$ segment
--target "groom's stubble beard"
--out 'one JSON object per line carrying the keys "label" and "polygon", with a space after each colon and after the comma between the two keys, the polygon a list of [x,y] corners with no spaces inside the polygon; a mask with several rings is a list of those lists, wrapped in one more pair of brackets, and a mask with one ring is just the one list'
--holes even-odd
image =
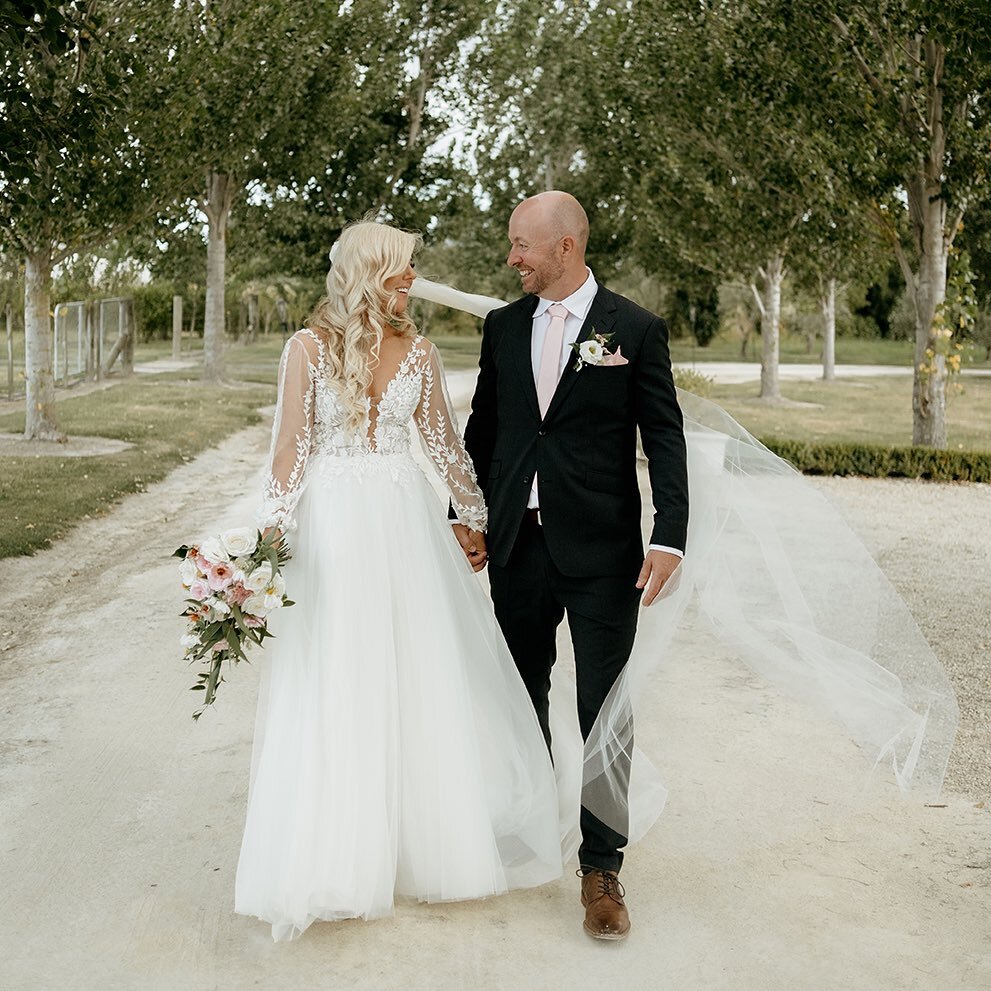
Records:
{"label": "groom's stubble beard", "polygon": [[557,259],[552,258],[539,268],[534,268],[530,287],[525,290],[536,296],[542,296],[549,287],[561,279],[565,273],[565,266]]}

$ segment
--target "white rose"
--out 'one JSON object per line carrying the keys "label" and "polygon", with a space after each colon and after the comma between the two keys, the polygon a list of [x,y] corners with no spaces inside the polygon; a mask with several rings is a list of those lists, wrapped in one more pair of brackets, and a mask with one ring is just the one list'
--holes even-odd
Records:
{"label": "white rose", "polygon": [[268,586],[272,578],[272,573],[271,564],[266,561],[261,564],[245,578],[244,583],[245,587],[251,591],[256,593],[260,592]]}
{"label": "white rose", "polygon": [[267,596],[261,593],[258,593],[251,596],[242,604],[241,609],[243,614],[250,615],[263,619],[267,616],[269,609],[266,605]]}
{"label": "white rose", "polygon": [[220,540],[230,557],[240,557],[252,554],[257,547],[257,531],[252,528],[243,527],[227,530],[220,535]]}
{"label": "white rose", "polygon": [[187,650],[195,647],[199,644],[199,637],[192,633],[183,635],[180,639],[180,645]]}
{"label": "white rose", "polygon": [[214,597],[206,601],[205,605],[209,606],[217,617],[224,617],[230,613],[230,608],[226,602],[218,598]]}
{"label": "white rose", "polygon": [[579,348],[579,356],[584,363],[591,365],[596,365],[600,363],[604,356],[604,349],[602,344],[598,340],[592,339],[582,342]]}
{"label": "white rose", "polygon": [[219,564],[228,560],[228,556],[221,542],[218,538],[211,537],[203,541],[198,548],[200,555],[212,564]]}
{"label": "white rose", "polygon": [[179,567],[180,578],[183,585],[188,588],[199,575],[199,570],[196,566],[194,561],[187,558],[182,561]]}

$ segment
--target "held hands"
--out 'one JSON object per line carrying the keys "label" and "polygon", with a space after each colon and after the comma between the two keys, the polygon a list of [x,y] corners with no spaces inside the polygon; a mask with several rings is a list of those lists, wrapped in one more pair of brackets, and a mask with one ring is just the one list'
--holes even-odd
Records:
{"label": "held hands", "polygon": [[473,570],[477,573],[484,568],[487,560],[487,554],[484,533],[473,530],[460,523],[453,523],[452,529]]}
{"label": "held hands", "polygon": [[[680,564],[682,559],[676,555],[656,550],[649,550],[636,583],[636,588],[645,590],[642,599],[642,604],[647,607],[652,604]],[[677,586],[677,577],[670,590],[674,591]]]}

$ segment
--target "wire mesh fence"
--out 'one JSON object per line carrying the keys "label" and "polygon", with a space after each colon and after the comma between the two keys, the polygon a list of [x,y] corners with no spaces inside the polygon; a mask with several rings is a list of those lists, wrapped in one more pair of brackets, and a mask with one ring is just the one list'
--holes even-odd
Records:
{"label": "wire mesh fence", "polygon": [[[53,315],[52,372],[56,387],[67,387],[85,379],[98,380],[108,374],[118,360],[125,374],[133,370],[134,327],[133,300],[129,297],[112,297],[97,300],[71,301],[56,304]],[[24,396],[26,388],[24,325],[18,325],[12,306],[8,304],[4,313],[6,344],[4,358],[6,368],[2,379],[8,399],[12,400]]]}

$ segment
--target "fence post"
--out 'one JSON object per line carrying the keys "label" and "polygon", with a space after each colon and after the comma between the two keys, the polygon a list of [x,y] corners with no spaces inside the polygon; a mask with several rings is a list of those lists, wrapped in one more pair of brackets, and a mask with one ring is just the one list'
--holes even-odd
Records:
{"label": "fence post", "polygon": [[13,351],[13,309],[12,305],[9,301],[5,307],[6,334],[7,354],[7,377],[8,399],[13,401],[14,395],[14,374]]}
{"label": "fence post", "polygon": [[84,373],[87,380],[93,375],[93,362],[95,351],[95,327],[94,308],[96,304],[91,300],[86,300],[84,304],[85,318],[85,364]]}
{"label": "fence post", "polygon": [[105,307],[102,300],[97,302],[98,314],[94,361],[97,381],[102,380],[103,374],[103,359],[105,327]]}
{"label": "fence post", "polygon": [[86,335],[86,315],[87,305],[84,300],[76,308],[77,323],[76,374],[82,374],[85,378],[86,368],[83,351]]}
{"label": "fence post", "polygon": [[183,297],[180,295],[173,295],[172,320],[172,359],[179,360],[181,355],[183,320]]}
{"label": "fence post", "polygon": [[136,332],[136,322],[133,318],[133,301],[131,297],[125,297],[119,301],[119,315],[118,322],[119,332],[122,338],[121,364],[124,376],[134,374],[134,343]]}
{"label": "fence post", "polygon": [[54,385],[57,387],[59,383],[59,346],[61,341],[60,328],[60,311],[64,313],[64,308],[61,304],[57,304],[54,308],[53,321],[53,342],[52,365],[52,377]]}

